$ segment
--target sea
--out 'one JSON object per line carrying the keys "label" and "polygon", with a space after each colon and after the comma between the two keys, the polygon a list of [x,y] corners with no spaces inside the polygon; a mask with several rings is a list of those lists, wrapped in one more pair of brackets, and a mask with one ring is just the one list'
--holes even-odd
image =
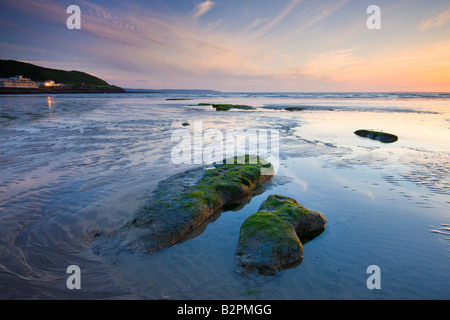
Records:
{"label": "sea", "polygon": [[[140,92],[118,94],[26,95],[0,95],[0,299],[204,300],[450,300],[450,93],[230,93],[199,91]],[[181,142],[173,137],[175,132],[195,136],[209,130],[247,132],[251,130],[275,133],[277,150],[269,156],[278,163],[275,176],[247,201],[217,213],[189,238],[167,249],[151,254],[144,254],[125,245],[123,228],[149,200],[161,181],[180,172],[211,163],[194,161],[174,161],[174,152]],[[273,276],[245,275],[237,267],[235,257],[241,225],[272,193],[294,198],[309,209],[321,212],[327,220],[326,229],[320,236],[304,244],[303,262]],[[354,135],[355,130],[367,129],[391,133],[400,137],[397,142],[388,144]],[[253,106],[250,110],[217,111],[209,104],[236,104]],[[286,111],[287,107],[299,107],[299,111]],[[78,266],[76,275],[70,266]],[[376,288],[370,285],[374,280],[378,282]],[[78,288],[69,285],[78,282]]]}

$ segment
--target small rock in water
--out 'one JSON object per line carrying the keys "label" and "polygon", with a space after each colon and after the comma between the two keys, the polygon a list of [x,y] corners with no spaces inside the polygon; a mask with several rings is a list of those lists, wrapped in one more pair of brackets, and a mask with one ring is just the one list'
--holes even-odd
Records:
{"label": "small rock in water", "polygon": [[369,130],[359,130],[353,133],[357,134],[356,135],[374,140],[377,140],[384,143],[392,143],[398,141],[398,136],[389,133],[373,131]]}

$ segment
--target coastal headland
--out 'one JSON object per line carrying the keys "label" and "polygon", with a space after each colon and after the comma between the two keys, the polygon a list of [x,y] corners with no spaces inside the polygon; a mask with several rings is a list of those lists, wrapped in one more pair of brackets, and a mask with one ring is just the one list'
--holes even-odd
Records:
{"label": "coastal headland", "polygon": [[0,60],[0,94],[62,94],[85,93],[125,93],[124,89],[117,86],[108,84],[107,82],[99,78],[84,72],[76,71],[67,71],[47,68],[28,63],[12,60]]}

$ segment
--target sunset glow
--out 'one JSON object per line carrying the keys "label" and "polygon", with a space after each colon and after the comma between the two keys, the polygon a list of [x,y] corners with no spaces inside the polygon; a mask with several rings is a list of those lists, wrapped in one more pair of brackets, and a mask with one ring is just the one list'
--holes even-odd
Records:
{"label": "sunset glow", "polygon": [[148,1],[121,2],[117,1],[76,1],[81,9],[81,30],[67,30],[65,21],[70,16],[65,12],[69,3],[52,0],[39,1],[21,0],[12,2],[3,1],[0,16],[3,30],[0,51],[0,58],[26,61],[48,67],[70,70],[81,70],[102,78],[112,84],[127,88],[166,88],[207,89],[229,91],[450,91],[450,5],[445,0],[419,1],[378,1],[377,5],[381,8],[381,30],[370,30],[365,26],[369,16],[366,11],[373,1],[337,0],[304,1],[298,0],[268,1],[264,0]]}

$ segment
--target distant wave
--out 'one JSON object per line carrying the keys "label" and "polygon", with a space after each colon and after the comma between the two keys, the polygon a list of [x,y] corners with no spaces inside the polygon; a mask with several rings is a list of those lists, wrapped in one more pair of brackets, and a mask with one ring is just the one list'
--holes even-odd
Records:
{"label": "distant wave", "polygon": [[393,100],[416,99],[450,99],[450,92],[224,92],[209,90],[165,90],[135,89],[126,89],[126,93],[129,95],[138,94],[148,94],[151,96],[164,96],[176,97],[180,96],[187,97],[212,97],[235,98],[258,98],[281,99],[310,99],[314,100],[321,99],[334,99],[338,100],[343,99],[382,99]]}
{"label": "distant wave", "polygon": [[285,92],[272,92],[250,93],[240,92],[242,93],[218,93],[224,95],[248,97],[280,98],[317,99],[450,99],[450,92],[317,92],[291,92],[293,93]]}
{"label": "distant wave", "polygon": [[287,105],[274,104],[272,105],[266,105],[261,108],[265,109],[282,110],[288,107],[299,107],[304,108],[305,111],[342,111],[374,112],[399,113],[407,113],[430,114],[440,114],[439,112],[433,111],[412,109],[412,108],[385,107],[367,106],[353,106],[331,105],[291,105],[293,104]]}

